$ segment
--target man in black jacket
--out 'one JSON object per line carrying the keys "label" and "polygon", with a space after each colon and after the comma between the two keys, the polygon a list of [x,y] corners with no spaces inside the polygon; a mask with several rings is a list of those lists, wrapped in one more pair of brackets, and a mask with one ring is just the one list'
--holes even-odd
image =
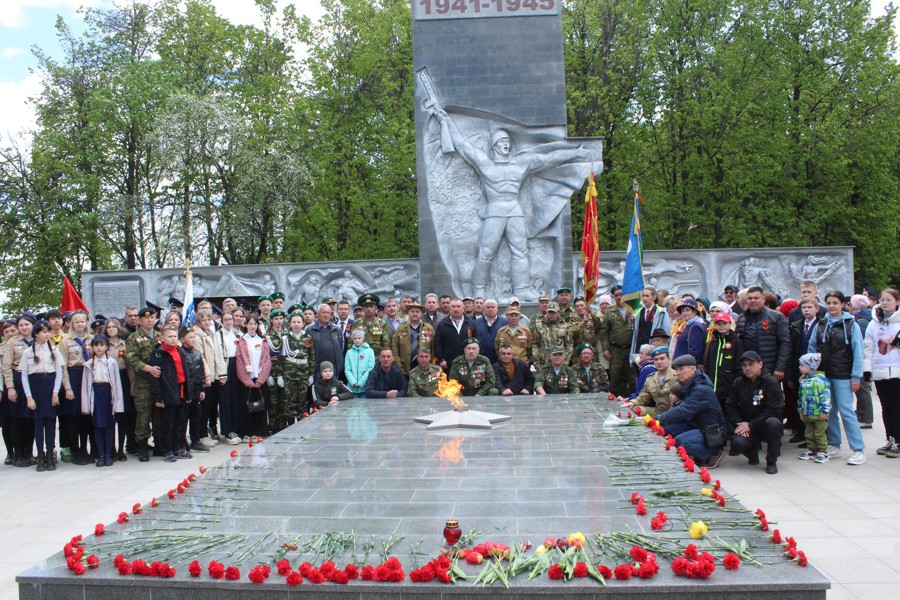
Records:
{"label": "man in black jacket", "polygon": [[684,393],[684,398],[679,402],[658,416],[658,420],[668,433],[674,436],[677,444],[684,447],[690,456],[701,465],[716,468],[724,455],[721,445],[710,447],[704,434],[704,429],[724,426],[724,420],[720,406],[710,381],[705,374],[697,370],[696,360],[691,354],[685,354],[672,361],[671,365],[675,370],[676,375]]}
{"label": "man in black jacket", "polygon": [[306,332],[312,337],[315,357],[314,373],[316,381],[320,378],[321,372],[320,365],[326,361],[332,363],[335,378],[340,378],[343,370],[344,360],[344,347],[345,341],[339,327],[332,322],[332,310],[329,304],[324,303],[319,306],[316,314],[317,318],[316,322],[306,328]]}
{"label": "man in black jacket", "polygon": [[513,348],[507,344],[501,344],[499,351],[499,360],[493,364],[495,375],[496,385],[501,395],[528,395],[533,393],[534,377],[528,365],[523,361],[514,357]]}
{"label": "man in black jacket", "polygon": [[365,394],[367,398],[394,398],[407,396],[408,383],[405,373],[394,364],[393,354],[390,348],[381,348],[378,359],[379,363],[369,374],[365,387]]}
{"label": "man in black jacket", "polygon": [[454,359],[462,355],[466,340],[472,337],[477,337],[475,321],[465,316],[462,300],[456,298],[450,301],[450,314],[435,326],[435,333],[434,352],[439,364],[445,372],[449,371]]}
{"label": "man in black jacket", "polygon": [[781,313],[766,307],[764,291],[758,285],[748,289],[747,298],[747,310],[738,317],[736,331],[742,342],[744,351],[754,351],[760,355],[764,363],[778,382],[782,381],[787,371],[790,352],[790,338],[787,320]]}
{"label": "man in black jacket", "polygon": [[759,463],[758,453],[762,442],[766,442],[766,472],[775,475],[778,471],[776,463],[779,456],[783,431],[782,417],[784,406],[784,396],[779,382],[765,370],[763,360],[757,352],[747,350],[741,357],[742,374],[734,382],[726,404],[726,414],[730,425],[733,429],[730,455],[735,456],[742,454],[747,457],[751,466]]}

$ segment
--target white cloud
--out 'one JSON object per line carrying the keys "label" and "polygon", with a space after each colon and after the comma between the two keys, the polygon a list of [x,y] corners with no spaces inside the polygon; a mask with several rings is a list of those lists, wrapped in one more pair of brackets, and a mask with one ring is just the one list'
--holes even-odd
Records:
{"label": "white cloud", "polygon": [[20,28],[25,26],[28,21],[26,13],[29,9],[55,9],[61,11],[73,12],[80,7],[89,7],[98,5],[105,0],[3,0],[3,6],[0,12],[0,26],[12,28]]}
{"label": "white cloud", "polygon": [[24,50],[20,48],[14,47],[5,47],[0,50],[0,57],[5,58],[13,58],[23,54]]}
{"label": "white cloud", "polygon": [[[261,26],[262,22],[257,8],[253,0],[210,0],[219,15],[235,24]],[[286,5],[293,3],[299,15],[308,15],[312,20],[316,20],[324,14],[324,10],[321,4],[321,0],[277,0],[276,4],[279,14]]]}
{"label": "white cloud", "polygon": [[38,97],[41,91],[41,75],[33,72],[20,81],[0,81],[0,139],[16,139],[27,142],[31,137],[30,132],[35,128],[35,111],[28,97]]}

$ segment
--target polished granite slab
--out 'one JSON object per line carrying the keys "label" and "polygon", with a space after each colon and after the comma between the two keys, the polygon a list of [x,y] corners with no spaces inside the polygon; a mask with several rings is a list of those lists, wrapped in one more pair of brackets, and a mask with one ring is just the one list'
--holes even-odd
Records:
{"label": "polished granite slab", "polygon": [[[588,395],[471,399],[470,408],[513,416],[490,431],[454,429],[428,432],[414,417],[447,410],[447,401],[436,399],[352,400],[324,410],[259,444],[238,446],[238,455],[204,474],[171,500],[159,489],[160,506],[148,507],[125,524],[109,523],[102,538],[85,535],[86,551],[101,558],[101,567],[77,578],[66,567],[62,551],[18,576],[21,599],[74,598],[177,598],[184,600],[213,598],[282,597],[299,593],[381,598],[418,595],[463,597],[496,593],[522,598],[564,594],[588,598],[620,593],[651,595],[823,599],[829,583],[814,567],[799,567],[781,557],[779,548],[754,526],[755,516],[731,497],[723,510],[701,496],[698,473],[685,473],[674,451],[664,450],[664,440],[642,426],[603,427],[604,418],[618,409],[604,398]],[[658,575],[651,580],[611,581],[606,587],[589,578],[560,583],[544,576],[531,580],[519,575],[509,588],[435,584],[353,582],[345,587],[329,583],[289,588],[275,572],[262,586],[249,583],[246,572],[259,562],[274,565],[275,556],[288,558],[295,567],[307,560],[317,565],[331,556],[322,549],[325,532],[340,532],[353,541],[333,559],[336,563],[379,564],[383,546],[395,542],[390,552],[402,561],[408,571],[441,551],[443,522],[457,518],[464,531],[481,531],[480,541],[491,539],[508,545],[583,532],[588,536],[631,531],[685,544],[692,542],[688,528],[698,518],[711,524],[711,532],[728,543],[746,539],[762,567],[745,564],[737,571],[726,571],[720,564],[710,580],[698,581],[675,577],[664,557]],[[172,579],[118,576],[111,558],[121,552],[133,559],[170,561],[178,574]],[[187,564],[196,558],[205,566],[212,559],[241,568],[242,580],[231,582],[187,575]],[[649,518],[659,510],[667,511],[671,524],[664,532],[651,532]],[[637,490],[646,498],[649,516],[638,516],[628,498]],[[672,500],[652,495],[668,489],[692,494]],[[197,462],[173,471],[173,489]],[[624,561],[601,555],[596,560],[611,567]],[[479,567],[465,567],[470,574],[478,574]],[[719,561],[726,551],[713,549]]]}

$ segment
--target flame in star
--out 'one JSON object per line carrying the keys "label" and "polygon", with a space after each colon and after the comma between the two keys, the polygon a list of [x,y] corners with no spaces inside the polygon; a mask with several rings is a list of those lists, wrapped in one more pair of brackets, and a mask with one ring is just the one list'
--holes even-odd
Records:
{"label": "flame in star", "polygon": [[442,372],[435,394],[436,396],[445,398],[453,405],[454,409],[459,411],[466,410],[468,407],[466,403],[462,401],[459,395],[462,389],[462,385],[457,381],[452,379],[448,380],[445,374]]}

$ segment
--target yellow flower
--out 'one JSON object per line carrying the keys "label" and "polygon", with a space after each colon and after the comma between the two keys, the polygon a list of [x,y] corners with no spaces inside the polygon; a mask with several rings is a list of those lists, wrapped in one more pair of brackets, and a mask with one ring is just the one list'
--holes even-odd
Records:
{"label": "yellow flower", "polygon": [[538,555],[542,555],[546,553],[547,549],[544,545],[540,545],[535,549],[535,553]]}
{"label": "yellow flower", "polygon": [[644,416],[644,421],[647,425],[648,424],[653,421],[654,421],[653,417],[652,417],[648,414]]}
{"label": "yellow flower", "polygon": [[691,537],[696,539],[703,538],[708,531],[708,526],[702,521],[691,522],[690,533]]}
{"label": "yellow flower", "polygon": [[659,420],[657,420],[656,419],[655,424],[657,427],[661,426],[661,424]]}
{"label": "yellow flower", "polygon": [[572,544],[578,542],[580,546],[584,546],[586,543],[586,539],[585,535],[581,532],[572,533],[568,538],[569,543]]}
{"label": "yellow flower", "polygon": [[701,495],[709,497],[713,496],[712,495],[712,489],[710,488],[701,488],[701,492],[700,490]]}

